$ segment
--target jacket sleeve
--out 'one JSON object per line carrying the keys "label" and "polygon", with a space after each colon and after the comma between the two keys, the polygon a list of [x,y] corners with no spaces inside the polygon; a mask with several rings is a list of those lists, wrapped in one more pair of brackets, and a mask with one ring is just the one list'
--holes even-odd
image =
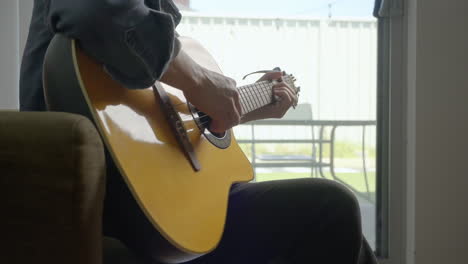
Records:
{"label": "jacket sleeve", "polygon": [[82,49],[103,64],[107,72],[116,80],[125,86],[132,89],[147,88],[160,78],[168,66],[172,58],[176,56],[180,49],[180,45],[175,32],[175,27],[180,20],[180,14],[171,0],[160,1],[156,0],[136,0],[46,0],[48,4],[46,12],[46,23],[52,32],[64,34],[68,37],[77,39]]}

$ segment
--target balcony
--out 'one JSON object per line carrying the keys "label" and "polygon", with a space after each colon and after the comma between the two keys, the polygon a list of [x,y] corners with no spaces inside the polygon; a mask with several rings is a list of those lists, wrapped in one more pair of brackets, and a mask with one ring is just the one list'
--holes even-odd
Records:
{"label": "balcony", "polygon": [[[272,119],[250,122],[237,127],[235,132],[237,140],[251,162],[255,173],[255,181],[262,181],[312,177],[328,179],[338,181],[353,191],[357,196],[360,202],[364,233],[372,245],[375,240],[375,198],[376,186],[375,163],[375,138],[372,134],[375,130],[376,120],[314,120],[312,116],[312,109],[310,104],[301,104],[295,109],[290,111],[281,119]],[[344,139],[355,139],[350,141]],[[356,138],[361,139],[356,142]]]}

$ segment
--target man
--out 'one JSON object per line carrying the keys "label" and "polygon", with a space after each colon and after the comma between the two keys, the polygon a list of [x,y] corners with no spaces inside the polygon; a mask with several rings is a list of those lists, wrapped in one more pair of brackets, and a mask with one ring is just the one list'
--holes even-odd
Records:
{"label": "man", "polygon": [[[234,81],[226,76],[210,71],[200,66],[181,50],[175,29],[181,17],[172,0],[35,0],[29,35],[22,62],[20,89],[20,109],[30,111],[46,111],[42,89],[42,64],[47,46],[56,32],[78,40],[82,49],[102,64],[110,76],[130,89],[146,88],[159,80],[182,90],[189,101],[212,117],[213,121],[210,129],[218,133],[246,121],[281,116],[297,101],[297,97],[288,85],[280,81],[274,88],[274,94],[280,98],[279,102],[242,116],[238,94]],[[362,236],[358,203],[352,193],[337,183],[318,179],[301,179],[299,180],[237,184],[231,190],[225,231],[218,247],[212,252],[190,262],[199,263],[376,263],[373,254]],[[104,213],[104,233],[119,239],[128,246],[143,263],[155,263],[162,258],[151,246],[158,239],[159,235],[144,216],[113,164],[109,161],[107,189]],[[281,79],[281,73],[274,72],[264,75],[263,79]]]}

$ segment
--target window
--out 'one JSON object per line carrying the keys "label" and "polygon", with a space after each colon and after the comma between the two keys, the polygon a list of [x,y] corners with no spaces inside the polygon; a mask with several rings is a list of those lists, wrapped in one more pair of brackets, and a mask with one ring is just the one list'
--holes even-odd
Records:
{"label": "window", "polygon": [[[388,253],[388,198],[387,185],[388,165],[380,159],[388,159],[387,127],[389,104],[379,105],[378,97],[388,95],[377,89],[378,35],[385,30],[373,16],[374,0],[321,0],[311,1],[289,0],[285,6],[284,1],[240,0],[234,1],[192,0],[190,5],[183,5],[183,18],[178,28],[179,34],[193,37],[202,43],[216,59],[223,72],[237,81],[239,85],[255,82],[255,77],[242,81],[243,75],[259,70],[271,69],[278,66],[287,72],[295,75],[301,88],[300,103],[296,110],[290,110],[284,119],[256,121],[235,128],[236,137],[255,168],[255,181],[262,181],[303,177],[319,177],[339,181],[354,191],[360,203],[363,223],[363,231],[370,244],[381,256],[386,257]],[[200,18],[211,23],[194,24]]]}

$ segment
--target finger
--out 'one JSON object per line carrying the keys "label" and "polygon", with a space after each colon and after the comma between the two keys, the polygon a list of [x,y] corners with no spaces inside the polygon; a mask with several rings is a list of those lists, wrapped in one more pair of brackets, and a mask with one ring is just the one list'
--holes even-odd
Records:
{"label": "finger", "polygon": [[291,93],[287,89],[275,88],[274,93],[277,96],[281,98],[281,99],[279,102],[280,105],[290,107],[294,101],[294,100]]}
{"label": "finger", "polygon": [[289,87],[281,84],[276,84],[278,85],[273,86],[273,89],[277,91],[283,91],[287,92],[289,96],[292,100],[294,103],[297,99],[297,96],[293,93]]}
{"label": "finger", "polygon": [[284,86],[288,88],[293,94],[296,94],[296,91],[286,82],[282,82],[284,81],[280,82],[274,85],[277,86]]}
{"label": "finger", "polygon": [[227,110],[229,107],[226,110],[228,111],[225,111],[220,119],[212,119],[210,126],[210,130],[214,132],[218,132],[219,133],[224,132],[229,129],[237,125],[240,121],[240,117],[237,112],[234,108],[234,106],[233,101],[230,106],[233,110],[231,111]]}
{"label": "finger", "polygon": [[292,99],[295,106],[297,104],[298,100],[297,94],[292,90],[292,88],[285,83],[279,83],[275,85],[272,88],[281,90],[282,89],[286,90]]}
{"label": "finger", "polygon": [[235,107],[235,103],[232,99],[230,104],[226,109],[227,111],[223,113],[222,117],[219,119],[213,119],[210,125],[210,131],[220,133],[224,132],[229,129],[239,124],[240,122],[240,117],[239,113]]}
{"label": "finger", "polygon": [[275,94],[281,98],[281,101],[274,105],[272,113],[274,118],[282,118],[286,113],[291,106],[292,104],[292,99],[290,96],[289,92],[284,87],[281,89],[276,89]]}
{"label": "finger", "polygon": [[218,133],[222,133],[222,132],[226,131],[226,127],[221,120],[212,120],[210,124],[209,130],[212,132]]}

